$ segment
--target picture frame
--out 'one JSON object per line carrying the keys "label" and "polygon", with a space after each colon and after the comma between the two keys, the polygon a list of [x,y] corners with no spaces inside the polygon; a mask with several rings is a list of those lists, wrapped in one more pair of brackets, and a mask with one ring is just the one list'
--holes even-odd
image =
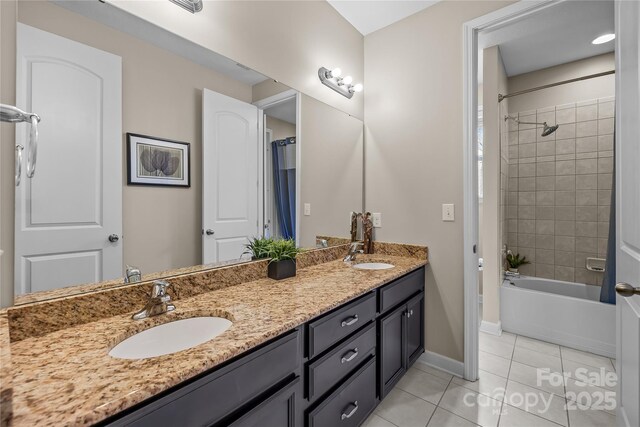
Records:
{"label": "picture frame", "polygon": [[186,187],[190,187],[190,143],[175,141],[151,136],[132,133],[126,133],[127,141],[127,185]]}

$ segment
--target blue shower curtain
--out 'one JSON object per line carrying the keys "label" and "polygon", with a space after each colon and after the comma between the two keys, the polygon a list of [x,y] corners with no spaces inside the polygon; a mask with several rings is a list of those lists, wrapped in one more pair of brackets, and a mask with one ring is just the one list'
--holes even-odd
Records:
{"label": "blue shower curtain", "polygon": [[278,221],[280,228],[281,234],[284,239],[295,239],[296,197],[296,191],[295,138],[291,137],[282,140],[272,141],[272,148],[275,197],[276,201]]}
{"label": "blue shower curtain", "polygon": [[[614,161],[614,168],[611,198],[607,252],[604,275],[601,290],[600,301],[605,303],[614,304],[616,303],[616,291],[615,293],[616,276],[615,272],[616,266],[616,213],[615,194],[616,190],[615,185],[616,170]],[[614,130],[614,142],[615,140],[615,128]],[[616,154],[614,149],[614,160]]]}

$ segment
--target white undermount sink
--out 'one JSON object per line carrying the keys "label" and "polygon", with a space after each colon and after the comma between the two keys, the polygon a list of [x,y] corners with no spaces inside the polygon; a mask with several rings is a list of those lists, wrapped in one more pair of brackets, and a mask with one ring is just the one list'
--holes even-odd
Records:
{"label": "white undermount sink", "polygon": [[210,340],[226,331],[233,323],[227,319],[218,317],[193,317],[163,324],[140,332],[124,340],[115,346],[108,354],[114,358],[127,359],[145,359],[170,354],[191,348]]}
{"label": "white undermount sink", "polygon": [[394,265],[386,263],[376,262],[369,262],[367,263],[361,263],[355,264],[354,263],[353,268],[365,270],[380,270],[389,269],[394,267]]}

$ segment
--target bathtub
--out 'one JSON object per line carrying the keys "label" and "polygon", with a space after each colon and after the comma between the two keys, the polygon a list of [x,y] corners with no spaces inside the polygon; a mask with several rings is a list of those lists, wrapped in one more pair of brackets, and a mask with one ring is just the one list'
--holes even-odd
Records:
{"label": "bathtub", "polygon": [[599,302],[600,287],[596,286],[525,276],[506,277],[500,289],[501,322],[502,330],[590,352],[608,357],[615,357],[616,315],[615,306]]}

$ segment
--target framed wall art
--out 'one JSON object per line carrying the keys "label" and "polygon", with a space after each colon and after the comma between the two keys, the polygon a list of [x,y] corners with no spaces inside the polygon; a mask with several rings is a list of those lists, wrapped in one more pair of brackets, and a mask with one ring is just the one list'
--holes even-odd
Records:
{"label": "framed wall art", "polygon": [[190,144],[186,143],[131,133],[127,133],[127,184],[132,185],[144,185],[190,187]]}

